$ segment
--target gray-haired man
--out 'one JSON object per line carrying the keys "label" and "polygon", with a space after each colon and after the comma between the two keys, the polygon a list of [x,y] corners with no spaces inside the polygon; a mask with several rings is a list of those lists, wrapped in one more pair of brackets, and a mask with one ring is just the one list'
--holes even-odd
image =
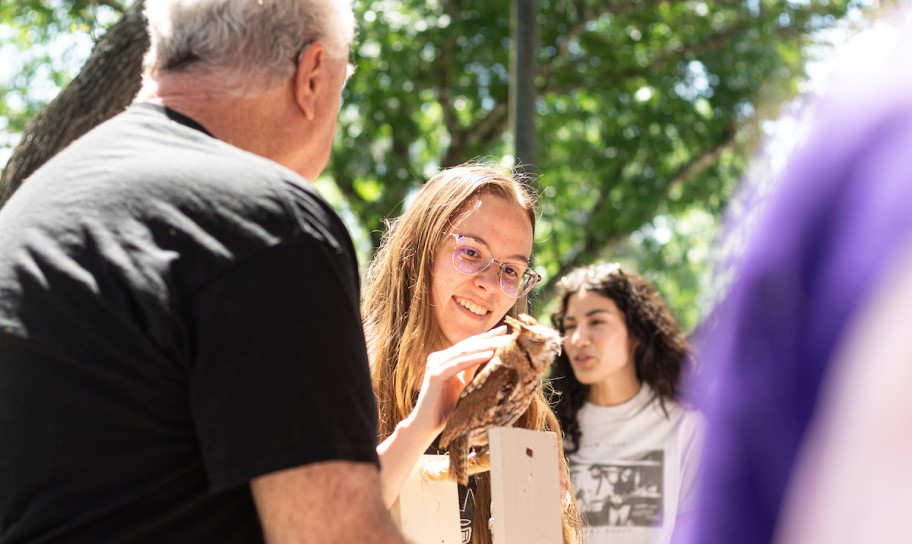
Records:
{"label": "gray-haired man", "polygon": [[402,542],[380,500],[376,452],[376,415],[360,321],[358,270],[350,239],[337,215],[306,184],[325,168],[330,151],[355,26],[350,4],[342,0],[146,0],[152,46],[146,60],[146,82],[136,105],[67,147],[26,182],[0,213],[0,542]]}

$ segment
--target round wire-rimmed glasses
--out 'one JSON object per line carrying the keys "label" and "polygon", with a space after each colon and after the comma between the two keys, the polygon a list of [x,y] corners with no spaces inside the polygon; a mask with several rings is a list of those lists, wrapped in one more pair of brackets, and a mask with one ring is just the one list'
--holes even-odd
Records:
{"label": "round wire-rimmed glasses", "polygon": [[529,267],[527,263],[505,263],[495,260],[486,245],[472,238],[454,233],[448,233],[455,241],[452,257],[452,263],[458,272],[468,275],[475,275],[485,271],[493,262],[499,266],[499,281],[502,291],[511,298],[518,298],[529,293],[541,279],[540,275]]}

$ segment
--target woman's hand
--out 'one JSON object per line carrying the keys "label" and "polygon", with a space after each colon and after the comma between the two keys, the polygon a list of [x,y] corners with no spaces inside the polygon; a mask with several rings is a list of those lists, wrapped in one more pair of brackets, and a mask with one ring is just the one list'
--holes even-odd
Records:
{"label": "woman's hand", "polygon": [[507,334],[507,327],[502,325],[487,332],[470,337],[445,350],[432,353],[428,356],[422,385],[417,403],[410,417],[421,429],[427,429],[432,440],[442,431],[462,392],[471,381],[479,365],[488,362],[493,356],[498,348],[509,343],[512,337]]}
{"label": "woman's hand", "polygon": [[398,423],[393,433],[378,446],[377,451],[380,457],[382,493],[384,501],[389,509],[393,505],[416,462],[442,431],[462,392],[473,376],[479,365],[490,360],[498,348],[509,343],[511,339],[506,326],[501,326],[487,332],[469,338],[445,350],[435,352],[428,356],[422,384],[416,405],[408,417]]}

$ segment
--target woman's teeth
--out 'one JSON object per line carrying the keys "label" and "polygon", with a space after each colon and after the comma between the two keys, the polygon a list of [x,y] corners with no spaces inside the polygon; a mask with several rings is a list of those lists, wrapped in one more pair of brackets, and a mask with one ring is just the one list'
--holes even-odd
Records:
{"label": "woman's teeth", "polygon": [[463,300],[457,299],[457,303],[471,312],[479,316],[483,316],[487,313],[486,309],[471,302]]}

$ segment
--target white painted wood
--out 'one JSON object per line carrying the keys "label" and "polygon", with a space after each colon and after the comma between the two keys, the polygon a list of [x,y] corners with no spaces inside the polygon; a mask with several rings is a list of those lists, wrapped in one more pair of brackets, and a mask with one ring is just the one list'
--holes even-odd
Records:
{"label": "white painted wood", "polygon": [[448,464],[448,457],[436,455],[425,455],[419,460],[408,479],[391,511],[391,515],[408,541],[414,544],[462,544],[459,511],[457,484],[449,479],[432,481],[422,476],[422,467],[427,462]]}
{"label": "white painted wood", "polygon": [[491,478],[493,530],[493,544],[560,544],[562,540],[559,467],[556,433],[536,431],[516,428],[497,427],[489,430],[489,443],[491,454]]}

